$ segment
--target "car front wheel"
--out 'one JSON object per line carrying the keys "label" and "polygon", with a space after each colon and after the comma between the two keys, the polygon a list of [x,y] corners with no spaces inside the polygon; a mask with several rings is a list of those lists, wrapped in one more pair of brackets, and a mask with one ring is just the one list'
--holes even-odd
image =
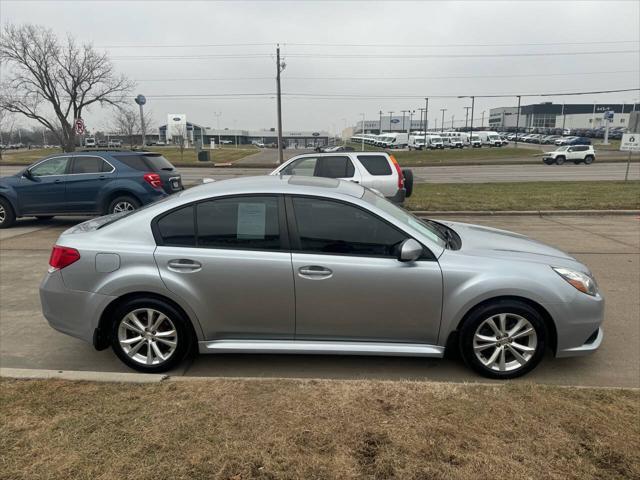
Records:
{"label": "car front wheel", "polygon": [[460,332],[460,350],[465,363],[475,371],[486,377],[498,379],[507,379],[519,377],[532,370],[542,359],[546,346],[547,331],[544,321],[537,311],[525,303],[508,300],[492,302],[477,309],[469,315]]}
{"label": "car front wheel", "polygon": [[153,298],[138,298],[126,302],[114,311],[111,335],[111,343],[114,353],[128,366],[136,370],[148,373],[157,373],[164,372],[176,366],[192,348],[192,336],[187,324],[188,320],[173,306],[161,300]]}
{"label": "car front wheel", "polygon": [[563,156],[560,156],[556,157],[556,164],[559,165],[563,165],[565,161],[565,157]]}
{"label": "car front wheel", "polygon": [[11,205],[8,201],[0,197],[0,229],[9,227],[13,225],[15,221],[15,214]]}

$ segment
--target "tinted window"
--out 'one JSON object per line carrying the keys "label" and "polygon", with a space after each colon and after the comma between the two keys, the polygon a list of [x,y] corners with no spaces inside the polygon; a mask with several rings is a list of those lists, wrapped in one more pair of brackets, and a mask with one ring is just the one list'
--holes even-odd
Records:
{"label": "tinted window", "polygon": [[317,160],[315,157],[306,157],[294,161],[285,168],[280,172],[284,175],[313,176],[314,174],[315,168]]}
{"label": "tinted window", "polygon": [[76,157],[73,159],[71,173],[73,174],[77,174],[98,173],[110,171],[111,167],[101,158],[97,157],[86,157]]}
{"label": "tinted window", "polygon": [[158,229],[164,245],[171,246],[181,246],[192,247],[196,245],[195,239],[194,216],[193,212],[194,207],[191,205],[174,211],[163,217],[157,223]]}
{"label": "tinted window", "polygon": [[126,165],[136,170],[149,172],[150,168],[147,164],[144,157],[141,155],[116,155],[113,157]]}
{"label": "tinted window", "polygon": [[154,171],[158,171],[163,170],[170,171],[174,170],[174,166],[164,157],[161,155],[145,155],[144,158],[146,158],[147,162],[152,168]]}
{"label": "tinted window", "polygon": [[68,162],[68,157],[57,157],[45,161],[30,169],[30,173],[34,176],[39,176],[62,175],[66,173],[67,166]]}
{"label": "tinted window", "polygon": [[240,197],[215,200],[199,203],[197,207],[198,246],[214,248],[240,248],[264,250],[280,250],[280,238],[278,208],[278,197]]}
{"label": "tinted window", "polygon": [[337,202],[325,200],[306,198],[293,198],[295,217],[302,251],[308,252],[376,256],[397,256],[397,246],[407,237],[405,235],[373,215],[358,208]]}
{"label": "tinted window", "polygon": [[382,175],[390,175],[392,172],[390,165],[385,156],[380,155],[378,156],[369,155],[365,156],[358,156],[358,159],[370,174],[375,176]]}
{"label": "tinted window", "polygon": [[340,156],[334,157],[322,157],[318,158],[318,166],[316,170],[316,176],[331,178],[348,178],[353,176],[355,171],[353,164],[348,157]]}

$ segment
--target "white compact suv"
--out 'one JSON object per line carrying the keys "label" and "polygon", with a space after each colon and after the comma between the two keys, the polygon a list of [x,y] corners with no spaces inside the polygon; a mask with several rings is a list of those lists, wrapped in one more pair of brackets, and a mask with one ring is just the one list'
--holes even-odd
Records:
{"label": "white compact suv", "polygon": [[595,152],[592,145],[574,145],[572,146],[561,146],[555,150],[550,152],[545,152],[543,156],[543,162],[548,165],[555,164],[561,165],[565,163],[565,161],[572,161],[576,164],[583,162],[588,165],[595,161]]}
{"label": "white compact suv", "polygon": [[401,168],[394,156],[383,152],[337,152],[335,153],[321,153],[305,154],[293,157],[273,171],[270,175],[289,175],[333,178],[355,182],[378,192],[395,203],[401,203],[412,194],[413,184],[413,174],[411,170]]}

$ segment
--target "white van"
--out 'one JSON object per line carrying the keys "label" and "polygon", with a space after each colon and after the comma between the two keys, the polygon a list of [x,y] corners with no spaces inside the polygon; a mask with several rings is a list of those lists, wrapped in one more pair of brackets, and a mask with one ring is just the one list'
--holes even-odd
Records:
{"label": "white van", "polygon": [[91,137],[89,137],[85,139],[84,144],[85,147],[96,147],[96,142],[95,138]]}
{"label": "white van", "polygon": [[439,135],[434,134],[430,134],[428,135],[427,136],[427,147],[430,149],[444,149],[444,145],[442,137]]}
{"label": "white van", "polygon": [[481,141],[483,145],[487,145],[491,147],[499,147],[503,146],[502,140],[497,132],[487,131],[478,131],[477,134]]}
{"label": "white van", "polygon": [[410,137],[408,146],[409,150],[415,149],[416,150],[421,150],[425,148],[425,136],[423,135],[411,135]]}
{"label": "white van", "polygon": [[408,133],[393,133],[385,135],[379,143],[383,148],[406,148],[409,143]]}

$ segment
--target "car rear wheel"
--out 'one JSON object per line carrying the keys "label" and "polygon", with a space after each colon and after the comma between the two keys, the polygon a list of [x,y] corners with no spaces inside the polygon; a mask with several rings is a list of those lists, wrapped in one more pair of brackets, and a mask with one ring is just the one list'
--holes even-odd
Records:
{"label": "car rear wheel", "polygon": [[594,156],[592,155],[587,155],[584,160],[584,163],[588,165],[594,162]]}
{"label": "car rear wheel", "polygon": [[413,174],[412,170],[408,169],[403,169],[402,172],[404,179],[404,183],[406,195],[405,194],[406,198],[408,198],[412,195],[414,180]]}
{"label": "car rear wheel", "polygon": [[135,210],[139,208],[140,204],[138,200],[132,197],[127,195],[123,195],[113,199],[109,204],[107,212],[109,214],[127,212]]}
{"label": "car rear wheel", "polygon": [[546,346],[547,331],[544,321],[538,312],[526,303],[509,300],[503,300],[487,304],[473,311],[466,320],[460,332],[460,352],[466,364],[477,372],[486,377],[498,379],[507,379],[519,377],[532,370],[542,359]]}
{"label": "car rear wheel", "polygon": [[0,229],[9,227],[13,225],[15,221],[15,214],[11,205],[8,201],[3,198],[0,198]]}
{"label": "car rear wheel", "polygon": [[126,365],[136,370],[148,373],[157,373],[166,371],[176,366],[191,351],[193,343],[188,321],[178,310],[168,303],[155,298],[138,298],[125,302],[114,311],[111,335],[111,345],[114,352]]}
{"label": "car rear wheel", "polygon": [[563,165],[565,161],[565,157],[563,156],[560,156],[556,157],[556,164],[559,165]]}

